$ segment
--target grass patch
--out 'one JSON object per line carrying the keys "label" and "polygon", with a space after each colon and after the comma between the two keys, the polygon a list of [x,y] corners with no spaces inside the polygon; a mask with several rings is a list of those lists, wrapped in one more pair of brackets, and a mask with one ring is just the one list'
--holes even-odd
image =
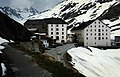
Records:
{"label": "grass patch", "polygon": [[44,53],[45,54],[42,54],[38,52],[32,52],[28,50],[24,49],[26,48],[21,47],[18,45],[12,44],[8,44],[11,45],[13,47],[14,47],[22,51],[23,51],[29,55],[32,56],[33,59],[31,60],[36,63],[41,67],[47,70],[51,73],[52,73],[52,76],[55,77],[85,77],[85,76],[81,74],[77,71],[75,71],[69,68],[64,66],[62,63],[55,60],[54,57],[53,57],[49,55]]}

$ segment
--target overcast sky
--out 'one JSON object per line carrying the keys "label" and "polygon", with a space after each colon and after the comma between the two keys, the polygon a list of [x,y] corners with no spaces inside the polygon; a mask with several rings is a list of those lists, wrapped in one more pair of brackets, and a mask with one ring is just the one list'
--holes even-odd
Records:
{"label": "overcast sky", "polygon": [[53,7],[54,6],[60,2],[64,0],[0,0],[0,6],[10,6],[18,8],[31,7],[31,6],[35,8],[40,11],[43,11]]}

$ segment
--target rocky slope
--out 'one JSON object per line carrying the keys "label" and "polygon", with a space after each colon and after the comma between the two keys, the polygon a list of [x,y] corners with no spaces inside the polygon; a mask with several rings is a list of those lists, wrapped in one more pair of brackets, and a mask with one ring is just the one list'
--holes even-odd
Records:
{"label": "rocky slope", "polygon": [[31,36],[31,33],[23,26],[9,17],[1,12],[0,13],[0,20],[1,18],[0,23],[0,37],[1,37],[8,40],[19,41],[29,41]]}

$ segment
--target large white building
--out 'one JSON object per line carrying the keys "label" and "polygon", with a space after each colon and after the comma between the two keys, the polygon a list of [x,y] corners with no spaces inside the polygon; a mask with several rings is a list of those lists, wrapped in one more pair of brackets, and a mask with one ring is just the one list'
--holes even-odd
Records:
{"label": "large white building", "polygon": [[26,26],[24,27],[27,27],[29,29],[35,29],[37,30],[33,32],[36,33],[34,32],[40,33],[46,33],[46,35],[54,40],[56,40],[57,43],[67,42],[67,25],[68,25],[65,21],[60,18],[45,18],[47,19],[42,19],[30,20],[26,21],[24,25]]}
{"label": "large white building", "polygon": [[76,34],[78,42],[83,45],[86,46],[111,46],[110,30],[110,28],[105,24],[101,21],[97,19],[97,20],[90,21],[86,22],[84,22],[80,24],[79,25],[78,27],[74,27],[72,30],[72,32],[74,32]]}
{"label": "large white building", "polygon": [[65,23],[60,23],[62,24],[58,23],[56,24],[48,24],[48,36],[56,40],[57,43],[67,42],[67,24]]}

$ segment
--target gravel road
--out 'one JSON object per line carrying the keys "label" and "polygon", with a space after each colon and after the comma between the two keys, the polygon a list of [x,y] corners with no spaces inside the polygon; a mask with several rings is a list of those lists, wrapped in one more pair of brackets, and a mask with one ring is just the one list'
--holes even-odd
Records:
{"label": "gravel road", "polygon": [[26,55],[19,50],[17,50],[13,48],[6,44],[5,47],[6,47],[3,51],[6,55],[7,53],[7,55],[10,59],[10,63],[12,66],[12,68],[14,72],[16,77],[52,77],[50,73],[44,69],[37,66],[37,64],[33,63],[31,57],[27,55]]}

